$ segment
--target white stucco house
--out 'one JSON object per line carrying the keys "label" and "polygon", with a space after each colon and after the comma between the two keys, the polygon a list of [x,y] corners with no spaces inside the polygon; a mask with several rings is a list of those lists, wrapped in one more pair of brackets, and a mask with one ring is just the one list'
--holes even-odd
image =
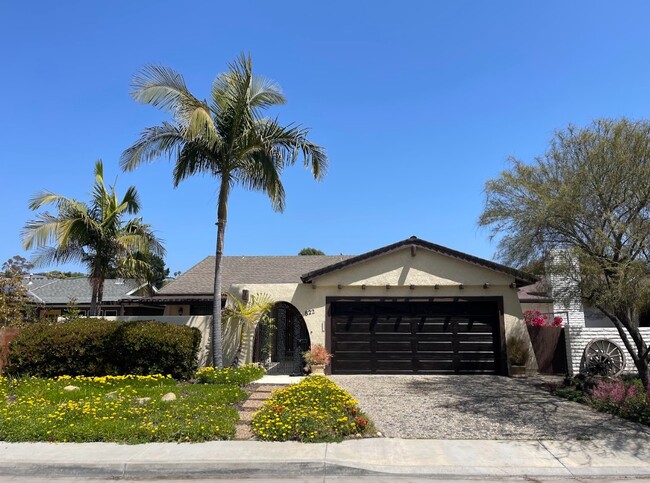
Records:
{"label": "white stucco house", "polygon": [[[300,353],[314,343],[322,343],[333,355],[330,371],[336,374],[443,374],[447,373],[468,374],[484,373],[508,375],[510,370],[506,350],[506,339],[513,335],[528,338],[517,288],[535,283],[534,277],[515,269],[422,240],[415,236],[357,256],[228,256],[223,258],[222,290],[244,299],[254,293],[267,293],[276,301],[274,331],[258,330],[246,356],[247,360],[270,359],[274,372],[289,373],[301,370]],[[163,307],[167,316],[202,316],[211,314],[213,298],[214,257],[207,257],[143,303]],[[226,354],[232,356],[234,339],[226,335]],[[527,365],[531,371],[537,368],[532,356]],[[269,348],[270,354],[263,355],[264,347]]]}

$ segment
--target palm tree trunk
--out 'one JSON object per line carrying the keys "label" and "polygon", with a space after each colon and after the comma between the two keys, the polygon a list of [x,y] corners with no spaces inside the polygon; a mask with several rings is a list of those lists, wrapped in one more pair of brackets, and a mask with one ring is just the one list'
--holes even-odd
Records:
{"label": "palm tree trunk", "polygon": [[212,333],[211,335],[212,343],[213,366],[219,368],[223,368],[222,322],[221,303],[221,268],[227,213],[227,203],[229,187],[229,183],[227,179],[222,179],[220,188],[218,201],[217,220],[216,254],[215,259],[214,294],[213,316]]}
{"label": "palm tree trunk", "polygon": [[90,280],[92,290],[91,299],[91,303],[89,313],[90,316],[96,316],[97,314],[98,287],[96,279],[92,276]]}

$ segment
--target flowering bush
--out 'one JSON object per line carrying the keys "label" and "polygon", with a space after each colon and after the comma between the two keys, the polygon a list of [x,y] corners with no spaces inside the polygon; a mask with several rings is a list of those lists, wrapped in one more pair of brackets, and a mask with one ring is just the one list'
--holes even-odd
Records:
{"label": "flowering bush", "polygon": [[198,370],[196,374],[198,382],[204,384],[235,384],[240,386],[244,386],[262,377],[266,371],[263,367],[255,363],[250,364],[246,364],[238,368],[229,368],[217,369],[213,367],[205,367]]}
{"label": "flowering bush", "polygon": [[563,327],[563,318],[559,316],[554,316],[552,321],[549,323],[549,315],[542,312],[538,310],[525,310],[524,313],[524,320],[527,326],[556,327]]}
{"label": "flowering bush", "polygon": [[606,380],[599,381],[591,391],[590,395],[590,399],[592,406],[599,410],[608,412],[626,418],[650,422],[650,408],[647,403],[650,399],[649,395],[644,392],[643,386],[639,380],[630,382],[626,382],[620,379]]}
{"label": "flowering bush", "polygon": [[320,365],[327,366],[331,360],[331,355],[323,345],[319,344],[313,344],[310,350],[303,353],[303,356],[308,366]]}
{"label": "flowering bush", "polygon": [[324,376],[312,376],[299,383],[273,393],[273,395],[252,418],[251,427],[259,440],[280,441],[295,440],[305,442],[338,441],[349,435],[362,434],[369,430],[369,419],[358,409],[358,402],[346,391],[342,389]]}

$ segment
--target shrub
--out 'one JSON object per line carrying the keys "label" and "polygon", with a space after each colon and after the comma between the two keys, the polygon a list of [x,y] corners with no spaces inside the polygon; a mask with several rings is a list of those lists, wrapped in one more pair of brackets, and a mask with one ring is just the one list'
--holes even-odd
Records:
{"label": "shrub", "polygon": [[205,367],[198,370],[196,374],[198,382],[204,384],[236,384],[240,386],[244,386],[260,378],[265,374],[266,370],[258,364],[255,363],[251,364],[246,364],[238,368],[227,368],[219,369],[212,367]]}
{"label": "shrub", "polygon": [[325,366],[329,364],[331,360],[331,355],[322,344],[313,344],[309,351],[303,353],[303,356],[307,365],[311,367],[315,365],[321,365]]}
{"label": "shrub", "polygon": [[512,336],[507,339],[507,351],[509,360],[511,364],[516,365],[525,365],[528,360],[530,353],[528,343],[521,337],[516,336]]}
{"label": "shrub", "polygon": [[339,441],[346,436],[368,432],[370,424],[368,418],[361,412],[352,396],[324,376],[312,376],[299,383],[275,392],[272,396],[252,418],[251,427],[253,431],[260,440],[275,441],[295,440],[305,442]]}
{"label": "shrub", "polygon": [[197,366],[197,356],[201,337],[198,329],[156,322],[137,321],[127,323],[94,319],[81,319],[66,323],[38,323],[25,328],[10,345],[8,374],[22,376],[54,377],[64,375],[98,376],[120,374],[171,374],[174,378],[185,379],[191,377]]}
{"label": "shrub", "polygon": [[641,420],[647,419],[648,413],[648,405],[646,395],[640,381],[638,380],[627,383],[620,379],[615,379],[611,380],[603,380],[597,383],[590,393],[590,399],[592,406],[599,410],[608,412],[628,419]]}

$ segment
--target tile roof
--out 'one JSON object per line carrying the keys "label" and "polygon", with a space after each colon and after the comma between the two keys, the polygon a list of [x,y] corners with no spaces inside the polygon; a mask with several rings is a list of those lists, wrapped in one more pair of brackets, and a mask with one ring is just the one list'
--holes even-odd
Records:
{"label": "tile roof", "polygon": [[[25,278],[23,282],[32,298],[39,303],[52,304],[67,304],[70,300],[74,298],[77,304],[90,304],[92,291],[90,283],[88,278],[84,277],[80,278],[58,279],[44,279],[38,278],[33,279]],[[103,302],[114,302],[126,298],[131,298],[128,294],[142,285],[142,282],[132,279],[106,279],[104,283]]]}
{"label": "tile roof", "polygon": [[[305,273],[337,263],[352,257],[345,255],[330,256],[309,255],[307,256],[224,256],[222,260],[222,286],[225,291],[233,284],[246,283],[254,284],[279,283],[301,283],[300,277]],[[191,268],[176,279],[160,289],[157,296],[162,296],[186,294],[213,294],[215,256],[209,256]]]}

